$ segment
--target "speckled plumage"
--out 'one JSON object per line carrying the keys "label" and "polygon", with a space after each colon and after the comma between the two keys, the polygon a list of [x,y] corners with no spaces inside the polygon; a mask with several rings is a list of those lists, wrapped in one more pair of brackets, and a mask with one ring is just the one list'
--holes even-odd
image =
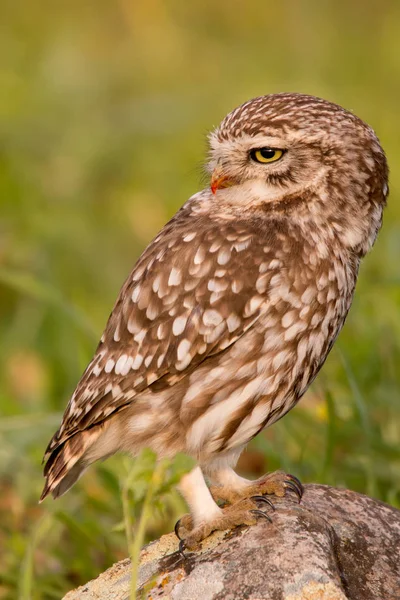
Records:
{"label": "speckled plumage", "polygon": [[[184,451],[195,457],[202,469],[210,476],[235,464],[244,445],[268,425],[280,418],[296,404],[320,369],[343,324],[352,300],[360,260],[371,247],[380,228],[387,192],[387,168],[384,154],[374,132],[352,113],[323,100],[299,94],[277,94],[253,99],[230,113],[210,137],[209,172],[222,172],[230,187],[221,184],[214,195],[208,188],[192,196],[145,250],[123,286],[94,357],[78,385],[65,412],[62,425],[49,444],[46,454],[46,485],[43,495],[64,493],[91,462],[122,449],[136,453],[144,446],[150,446],[162,457]],[[260,147],[283,148],[283,158],[270,164],[255,164],[250,157],[251,149]]]}

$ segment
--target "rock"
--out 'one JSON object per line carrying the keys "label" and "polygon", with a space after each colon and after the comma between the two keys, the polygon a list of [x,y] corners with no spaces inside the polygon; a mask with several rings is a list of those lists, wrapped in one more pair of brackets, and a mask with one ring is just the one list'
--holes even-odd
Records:
{"label": "rock", "polygon": [[[293,496],[274,500],[276,509],[272,516],[273,524],[262,518],[256,526],[239,528],[228,532],[216,532],[205,541],[200,552],[188,553],[185,561],[177,552],[177,541],[174,534],[169,534],[150,544],[142,550],[139,574],[139,588],[146,599],[198,600],[400,600],[400,511],[382,503],[351,491],[311,484],[306,486],[302,502],[298,505]],[[95,580],[67,594],[63,600],[129,600],[130,562],[127,558],[113,566]]]}

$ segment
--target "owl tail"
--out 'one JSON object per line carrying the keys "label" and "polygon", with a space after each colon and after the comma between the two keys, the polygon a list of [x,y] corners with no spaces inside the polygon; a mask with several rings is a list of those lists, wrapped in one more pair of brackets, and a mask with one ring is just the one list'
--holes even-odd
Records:
{"label": "owl tail", "polygon": [[87,450],[91,447],[102,432],[102,427],[101,425],[75,434],[53,450],[49,452],[44,471],[46,482],[42,493],[39,502],[43,501],[50,492],[53,496],[55,499],[67,492],[83,473],[92,461],[85,457]]}

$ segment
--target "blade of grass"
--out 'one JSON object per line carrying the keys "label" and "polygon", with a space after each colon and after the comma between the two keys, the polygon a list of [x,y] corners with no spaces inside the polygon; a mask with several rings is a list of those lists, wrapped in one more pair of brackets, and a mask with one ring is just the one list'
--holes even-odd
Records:
{"label": "blade of grass", "polygon": [[46,514],[37,524],[32,532],[28,542],[24,558],[21,565],[18,592],[18,600],[31,600],[33,596],[34,570],[34,556],[35,550],[43,538],[45,538],[51,527],[53,518],[51,514]]}
{"label": "blade of grass", "polygon": [[371,424],[368,412],[366,408],[366,403],[353,372],[350,362],[342,350],[338,347],[337,351],[346,374],[347,379],[349,383],[360,419],[364,429],[368,437],[368,442],[370,442],[372,431]]}
{"label": "blade of grass", "polygon": [[366,402],[355,377],[350,362],[342,350],[338,347],[338,353],[347,377],[354,400],[357,411],[365,434],[366,440],[367,451],[365,455],[365,472],[367,479],[367,494],[375,497],[378,491],[376,478],[374,473],[373,464],[371,453],[373,445],[373,435],[371,422],[368,411],[366,408]]}
{"label": "blade of grass", "polygon": [[[170,462],[168,459],[157,462],[148,486],[141,513],[136,530],[135,535],[132,540],[132,533],[129,537],[132,541],[129,548],[130,552],[132,569],[130,593],[130,600],[136,600],[136,594],[138,578],[138,573],[140,554],[144,539],[146,527],[150,517],[150,512],[151,503],[156,491],[160,488],[164,479],[165,472]],[[125,520],[128,524],[131,518],[124,515]]]}
{"label": "blade of grass", "polygon": [[325,482],[327,478],[327,474],[332,464],[334,452],[335,440],[336,418],[334,400],[330,391],[326,390],[325,393],[325,398],[327,410],[327,416],[328,416],[326,437],[325,454],[321,472],[320,479]]}

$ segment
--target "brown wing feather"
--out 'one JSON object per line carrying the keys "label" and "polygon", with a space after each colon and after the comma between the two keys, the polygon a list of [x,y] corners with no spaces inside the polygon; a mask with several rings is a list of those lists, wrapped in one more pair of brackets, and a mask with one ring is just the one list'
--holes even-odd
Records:
{"label": "brown wing feather", "polygon": [[189,218],[188,209],[183,208],[165,227],[142,255],[122,288],[94,357],[82,377],[66,409],[61,427],[53,437],[46,451],[45,459],[76,433],[93,427],[125,407],[142,391],[157,381],[160,386],[172,385],[184,377],[208,356],[223,350],[238,339],[258,319],[264,300],[263,294],[257,294],[256,283],[260,287],[260,265],[267,256],[263,254],[262,241],[249,224],[211,220],[209,216]]}

